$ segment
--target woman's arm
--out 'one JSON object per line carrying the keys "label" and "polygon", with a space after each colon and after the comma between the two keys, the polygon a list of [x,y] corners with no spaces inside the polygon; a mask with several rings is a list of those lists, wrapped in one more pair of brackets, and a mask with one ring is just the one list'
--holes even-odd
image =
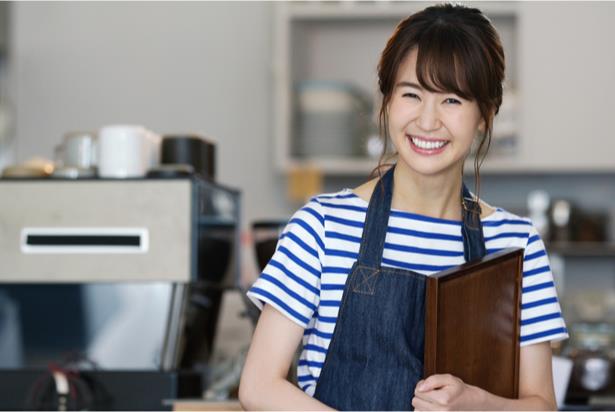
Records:
{"label": "woman's arm", "polygon": [[267,303],[264,307],[255,330],[240,381],[239,396],[242,407],[246,410],[333,410],[322,403],[306,394],[302,390],[286,380],[287,374],[297,347],[303,335],[304,329],[284,316]]}
{"label": "woman's arm", "polygon": [[418,383],[412,402],[416,410],[557,410],[552,378],[552,368],[551,363],[552,353],[549,341],[520,348],[519,399],[510,399],[497,396],[477,387],[463,383],[461,380],[451,375],[433,375]]}

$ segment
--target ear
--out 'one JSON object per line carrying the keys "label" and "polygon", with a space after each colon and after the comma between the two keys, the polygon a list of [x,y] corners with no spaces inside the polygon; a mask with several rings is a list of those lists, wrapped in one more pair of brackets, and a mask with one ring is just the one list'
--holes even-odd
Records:
{"label": "ear", "polygon": [[481,118],[481,119],[478,126],[478,130],[479,134],[484,135],[486,131],[486,122],[484,118]]}
{"label": "ear", "polygon": [[[486,132],[486,121],[482,116],[478,127],[478,131],[482,134],[484,135]],[[496,110],[490,110],[489,115],[492,125],[495,118],[495,116],[497,112]]]}

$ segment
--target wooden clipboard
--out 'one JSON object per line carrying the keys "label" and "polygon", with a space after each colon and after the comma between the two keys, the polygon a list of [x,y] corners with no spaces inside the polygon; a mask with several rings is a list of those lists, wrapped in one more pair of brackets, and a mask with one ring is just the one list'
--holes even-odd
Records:
{"label": "wooden clipboard", "polygon": [[466,383],[477,386],[494,394],[508,398],[518,398],[520,317],[521,291],[524,250],[519,248],[508,248],[485,257],[478,261],[464,264],[428,277],[426,291],[424,373],[425,377],[438,373],[449,373],[461,379]]}

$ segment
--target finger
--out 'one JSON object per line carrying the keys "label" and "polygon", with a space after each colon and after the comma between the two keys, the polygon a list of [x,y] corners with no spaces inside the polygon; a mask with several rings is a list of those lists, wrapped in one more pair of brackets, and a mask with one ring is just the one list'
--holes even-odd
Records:
{"label": "finger", "polygon": [[412,398],[412,406],[414,407],[415,411],[429,411],[442,410],[438,406],[431,403],[416,396]]}
{"label": "finger", "polygon": [[417,384],[416,391],[420,392],[424,392],[440,388],[444,386],[453,382],[452,375],[446,374],[436,374],[428,377],[421,384]]}
{"label": "finger", "polygon": [[454,397],[454,393],[448,385],[444,387],[439,389],[423,392],[418,392],[414,395],[423,401],[428,402],[439,407],[449,405]]}

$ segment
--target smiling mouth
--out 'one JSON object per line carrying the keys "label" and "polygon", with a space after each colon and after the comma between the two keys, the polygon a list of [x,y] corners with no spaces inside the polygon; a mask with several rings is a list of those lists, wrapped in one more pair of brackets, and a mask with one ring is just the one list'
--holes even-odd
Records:
{"label": "smiling mouth", "polygon": [[409,135],[407,136],[411,142],[415,147],[424,151],[437,151],[447,145],[449,142],[448,140],[436,139],[424,139],[417,136]]}

